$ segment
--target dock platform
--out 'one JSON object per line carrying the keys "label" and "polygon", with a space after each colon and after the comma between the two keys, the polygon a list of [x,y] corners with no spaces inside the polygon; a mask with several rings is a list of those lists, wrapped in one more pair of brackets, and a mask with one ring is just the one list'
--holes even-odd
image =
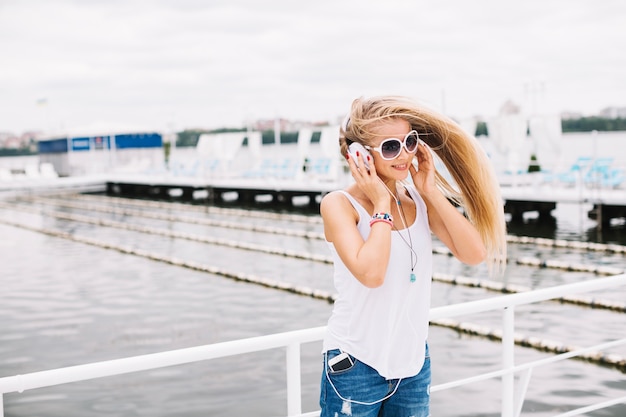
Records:
{"label": "dock platform", "polygon": [[231,178],[207,179],[188,177],[146,176],[134,176],[132,177],[111,177],[106,182],[106,194],[130,196],[160,198],[164,199],[201,200],[220,203],[226,201],[236,201],[247,204],[252,204],[256,201],[270,201],[277,204],[288,205],[293,205],[295,200],[301,200],[311,206],[318,205],[322,195],[342,187],[337,182],[324,182],[305,180],[285,180],[273,178]]}
{"label": "dock platform", "polygon": [[592,208],[588,213],[588,217],[604,225],[610,224],[612,218],[626,218],[626,189],[576,187],[565,187],[548,184],[541,185],[531,185],[501,188],[502,196],[505,203],[505,213],[509,213],[514,221],[521,220],[524,213],[533,211],[538,212],[540,217],[549,216],[559,203],[574,204],[591,204]]}
{"label": "dock platform", "polygon": [[[331,191],[343,188],[347,185],[347,181],[316,181],[311,179],[243,178],[207,178],[161,175],[111,174],[109,175],[34,180],[26,182],[18,181],[0,183],[0,197],[9,198],[23,194],[74,192],[100,192],[114,196],[118,196],[215,203],[229,202],[253,205],[257,202],[270,202],[275,205],[318,207],[322,196]],[[549,184],[501,187],[505,210],[514,222],[523,219],[524,213],[538,211],[540,219],[544,217],[548,218],[559,203],[580,204],[589,204],[593,207],[588,213],[588,217],[603,225],[609,225],[612,219],[626,218],[626,189],[618,189],[577,187],[563,187]]]}
{"label": "dock platform", "polygon": [[[213,202],[221,202],[232,199],[249,205],[260,199],[264,201],[268,199],[277,204],[292,205],[295,199],[308,197],[308,206],[317,206],[323,195],[331,191],[345,187],[348,182],[322,182],[302,180],[282,180],[269,178],[259,179],[249,179],[235,178],[214,180],[191,178],[138,176],[110,178],[106,183],[107,194],[130,196],[190,200],[198,198]],[[540,217],[551,216],[551,212],[560,203],[580,204],[587,203],[594,207],[588,212],[589,218],[608,225],[612,218],[626,218],[626,189],[594,189],[575,187],[562,187],[546,184],[538,186],[529,185],[525,186],[502,187],[502,195],[505,205],[505,213],[509,213],[514,221],[521,220],[525,212],[538,212]]]}

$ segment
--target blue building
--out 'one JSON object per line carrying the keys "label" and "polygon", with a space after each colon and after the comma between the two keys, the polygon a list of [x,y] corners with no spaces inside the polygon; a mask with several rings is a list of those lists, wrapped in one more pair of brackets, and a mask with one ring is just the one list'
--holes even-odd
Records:
{"label": "blue building", "polygon": [[38,151],[41,163],[51,163],[60,176],[67,176],[107,172],[122,166],[135,165],[161,165],[164,159],[163,148],[163,134],[155,132],[132,132],[130,133],[113,133],[96,135],[90,134],[72,136],[68,135],[40,139],[38,143]]}

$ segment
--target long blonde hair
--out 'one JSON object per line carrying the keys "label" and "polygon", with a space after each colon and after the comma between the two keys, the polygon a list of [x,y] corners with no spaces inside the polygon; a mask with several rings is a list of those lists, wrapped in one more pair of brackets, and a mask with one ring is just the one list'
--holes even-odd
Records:
{"label": "long blonde hair", "polygon": [[420,137],[435,153],[441,160],[455,183],[456,187],[449,183],[441,172],[436,171],[436,184],[448,198],[463,209],[469,221],[474,224],[480,234],[487,251],[487,264],[491,273],[503,270],[506,263],[506,226],[502,199],[499,186],[492,165],[483,149],[473,136],[469,135],[453,120],[406,97],[396,96],[380,96],[366,99],[361,97],[353,101],[350,113],[340,129],[340,152],[345,156],[349,144],[353,142],[371,145],[376,137],[373,129],[382,122],[390,119],[399,118],[407,121]]}

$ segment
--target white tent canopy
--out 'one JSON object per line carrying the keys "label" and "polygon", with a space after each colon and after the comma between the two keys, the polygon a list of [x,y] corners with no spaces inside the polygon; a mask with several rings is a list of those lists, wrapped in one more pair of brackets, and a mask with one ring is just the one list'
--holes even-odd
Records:
{"label": "white tent canopy", "polygon": [[216,133],[202,134],[199,138],[196,149],[200,158],[205,159],[216,159],[222,161],[229,161],[233,160],[240,149],[244,139],[249,134],[246,132],[230,132],[228,133]]}
{"label": "white tent canopy", "polygon": [[328,157],[334,157],[338,155],[339,149],[339,126],[335,125],[322,128],[321,133],[320,140],[320,144],[323,154]]}
{"label": "white tent canopy", "polygon": [[248,140],[248,147],[252,156],[255,157],[260,157],[262,150],[262,133],[258,131],[250,131],[246,133]]}
{"label": "white tent canopy", "polygon": [[527,135],[527,120],[522,114],[506,114],[488,120],[487,125],[489,137],[500,157],[504,162],[504,170],[511,172],[518,172],[527,169],[529,159],[526,155],[522,155],[522,152],[525,148],[525,143]]}
{"label": "white tent canopy", "polygon": [[534,142],[534,147],[533,151],[536,155],[539,163],[543,169],[559,169],[562,163],[561,158],[561,148],[562,130],[561,119],[558,114],[549,114],[547,115],[540,115],[531,117],[529,121],[529,126],[530,134]]}

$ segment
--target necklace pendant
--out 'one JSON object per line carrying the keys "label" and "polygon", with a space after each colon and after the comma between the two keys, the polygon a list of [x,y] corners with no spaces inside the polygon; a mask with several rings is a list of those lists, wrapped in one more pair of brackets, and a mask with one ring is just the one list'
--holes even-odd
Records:
{"label": "necklace pendant", "polygon": [[410,282],[413,283],[416,281],[416,277],[414,273],[412,272],[410,275]]}

